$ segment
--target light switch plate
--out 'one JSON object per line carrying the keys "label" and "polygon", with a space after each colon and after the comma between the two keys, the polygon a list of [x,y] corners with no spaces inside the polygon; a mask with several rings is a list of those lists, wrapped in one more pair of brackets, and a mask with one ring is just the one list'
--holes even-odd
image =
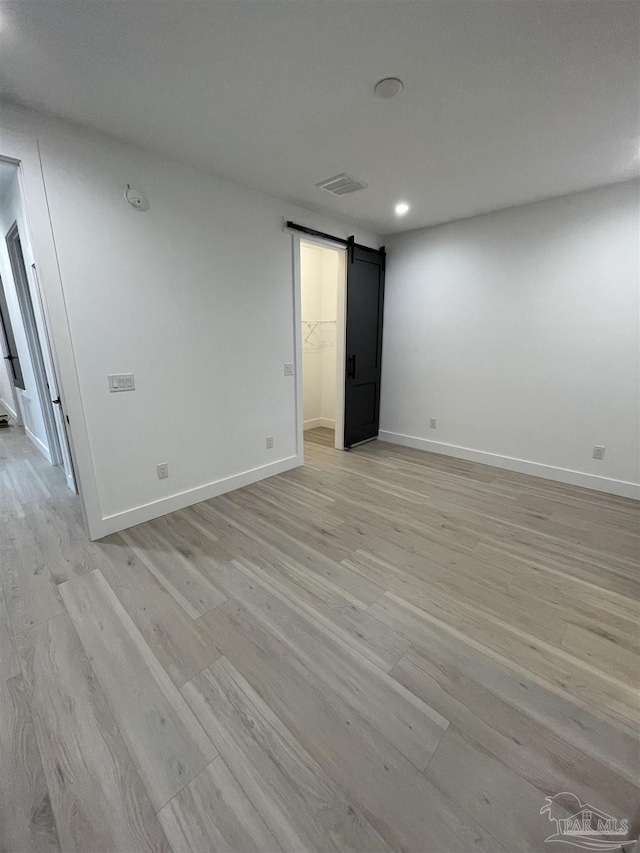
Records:
{"label": "light switch plate", "polygon": [[292,363],[285,363],[284,366],[284,375],[294,375],[294,364]]}
{"label": "light switch plate", "polygon": [[112,393],[116,392],[129,391],[135,390],[135,382],[133,373],[129,373],[125,374],[116,374],[108,375],[109,388]]}

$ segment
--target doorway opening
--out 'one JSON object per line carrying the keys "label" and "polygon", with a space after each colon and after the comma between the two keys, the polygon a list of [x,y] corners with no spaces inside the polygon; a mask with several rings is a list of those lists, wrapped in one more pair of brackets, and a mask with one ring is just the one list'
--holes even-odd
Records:
{"label": "doorway opening", "polygon": [[13,426],[24,430],[25,435],[50,464],[62,468],[68,487],[75,493],[77,489],[66,428],[39,286],[28,220],[17,163],[0,159],[0,345],[3,357],[0,368],[0,411],[8,415]]}
{"label": "doorway opening", "polygon": [[345,295],[346,251],[322,243],[300,240],[301,319],[303,417],[304,441],[343,449],[344,397]]}

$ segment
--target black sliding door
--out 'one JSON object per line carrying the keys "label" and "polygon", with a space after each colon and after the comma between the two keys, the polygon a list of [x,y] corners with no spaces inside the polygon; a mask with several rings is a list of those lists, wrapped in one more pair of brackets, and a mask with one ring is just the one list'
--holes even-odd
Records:
{"label": "black sliding door", "polygon": [[349,248],[347,268],[346,359],[344,444],[346,448],[378,436],[379,423],[384,285],[385,255],[384,249],[377,251],[364,249],[351,244]]}

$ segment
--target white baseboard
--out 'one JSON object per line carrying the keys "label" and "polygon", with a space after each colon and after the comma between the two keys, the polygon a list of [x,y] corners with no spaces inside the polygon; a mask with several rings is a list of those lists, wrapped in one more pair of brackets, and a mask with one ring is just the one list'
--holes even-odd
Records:
{"label": "white baseboard", "polygon": [[417,449],[492,466],[516,472],[629,498],[640,500],[640,484],[603,477],[595,475],[477,450],[387,431],[381,430],[378,436],[380,440]]}
{"label": "white baseboard", "polygon": [[25,426],[25,433],[27,436],[38,449],[47,460],[51,464],[53,464],[50,452],[46,445]]}
{"label": "white baseboard", "polygon": [[296,455],[225,478],[118,513],[103,517],[96,529],[91,529],[90,538],[95,540],[127,528],[251,484],[299,466],[303,464],[303,457]]}
{"label": "white baseboard", "polygon": [[17,423],[19,422],[18,414],[4,399],[0,397],[0,411],[4,411],[9,414],[12,419]]}
{"label": "white baseboard", "polygon": [[335,429],[335,420],[331,419],[323,418],[317,418],[304,421],[303,427],[304,431],[311,429],[322,427],[330,429]]}

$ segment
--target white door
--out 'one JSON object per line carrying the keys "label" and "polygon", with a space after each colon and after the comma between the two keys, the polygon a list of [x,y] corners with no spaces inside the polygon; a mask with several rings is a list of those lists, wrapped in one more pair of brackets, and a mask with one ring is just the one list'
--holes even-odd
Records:
{"label": "white door", "polygon": [[[78,493],[66,426],[66,416],[63,410],[59,387],[52,356],[50,338],[43,314],[40,310],[40,316],[36,325],[39,327],[39,334],[48,391],[52,405],[53,415],[61,457],[60,461],[64,470],[68,486],[74,493]],[[40,291],[35,264],[31,264],[31,271],[33,279],[34,290],[40,302]]]}

